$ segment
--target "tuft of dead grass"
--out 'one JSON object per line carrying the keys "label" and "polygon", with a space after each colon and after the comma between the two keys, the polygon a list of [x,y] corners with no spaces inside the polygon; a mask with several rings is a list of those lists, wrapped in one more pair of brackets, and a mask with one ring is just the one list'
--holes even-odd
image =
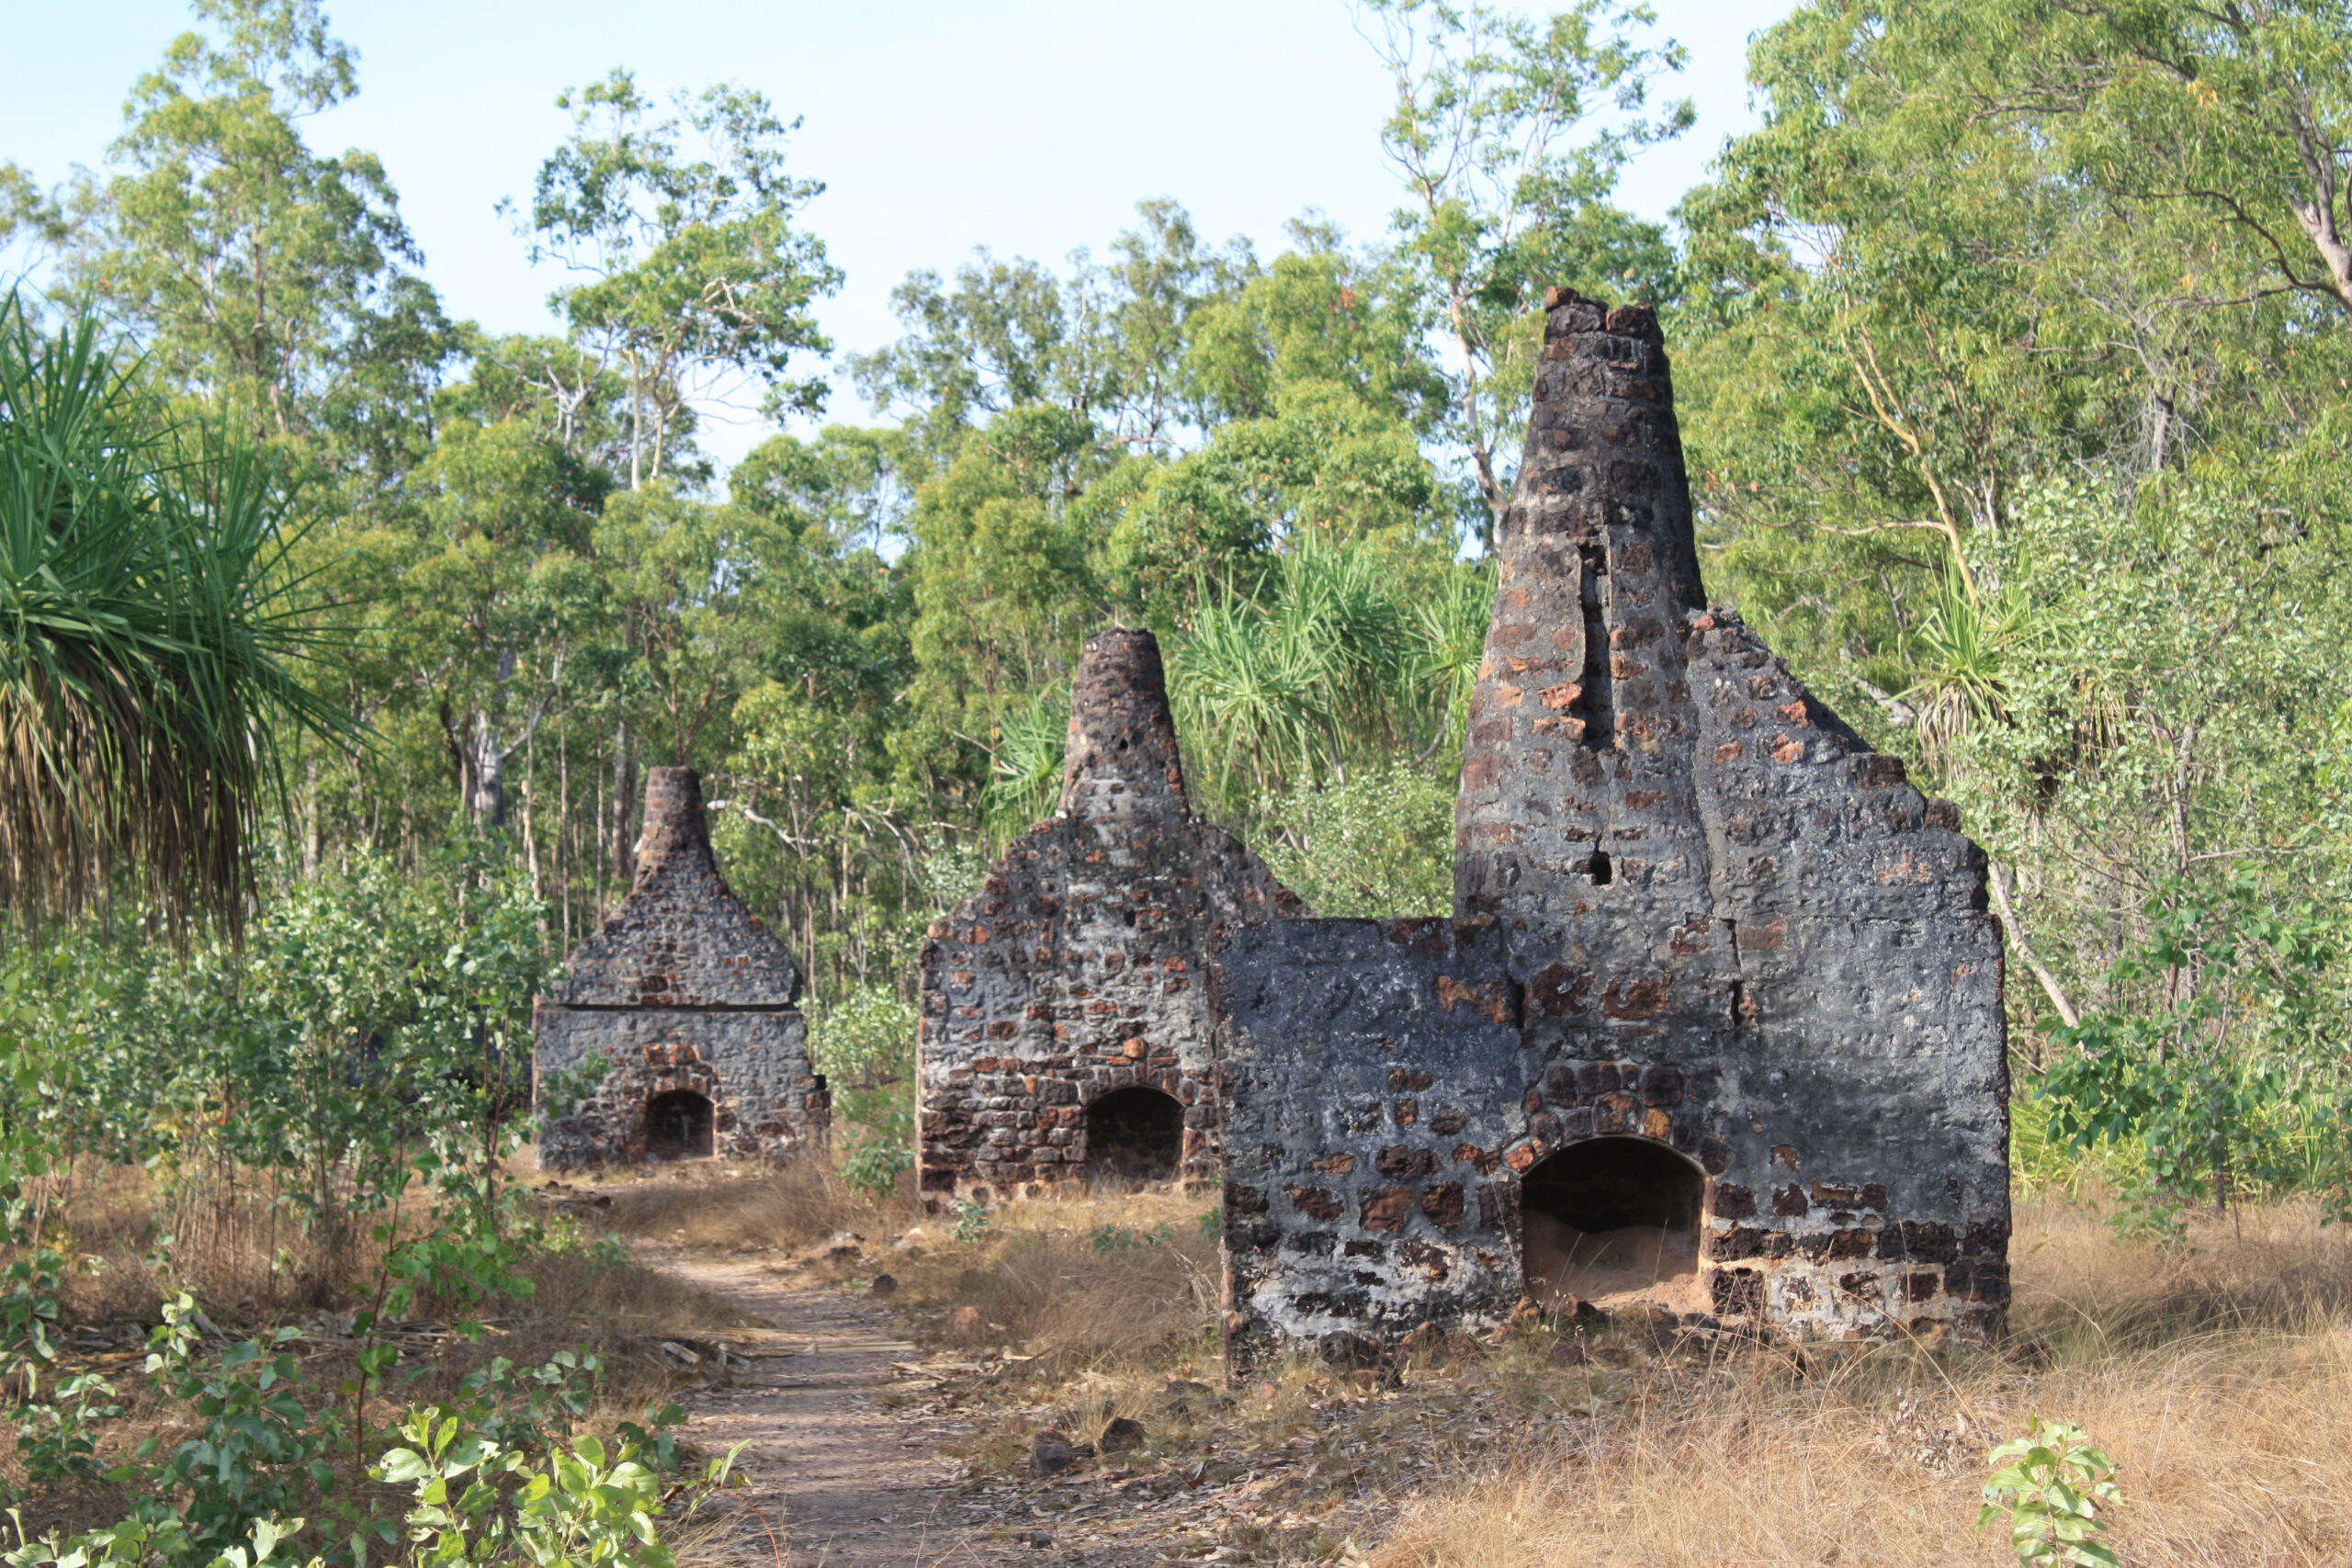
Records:
{"label": "tuft of dead grass", "polygon": [[1593,1413],[1490,1460],[1437,1497],[1408,1505],[1374,1560],[1383,1568],[1660,1568],[1723,1564],[1998,1563],[2012,1561],[2003,1543],[1973,1529],[1986,1450],[2039,1415],[2080,1424],[2116,1458],[2130,1506],[2111,1538],[2133,1568],[2341,1563],[2352,1558],[2352,1525],[2341,1505],[2352,1493],[2352,1237],[2321,1226],[2309,1205],[2288,1205],[2194,1228],[2191,1251],[2170,1253],[2115,1239],[2088,1210],[2043,1201],[2019,1208],[2011,1341],[1990,1351],[1903,1346],[1722,1358],[1697,1369],[1656,1364],[1613,1387],[1596,1387]]}
{"label": "tuft of dead grass", "polygon": [[[933,1331],[967,1345],[994,1344],[1029,1357],[1031,1376],[1057,1379],[1115,1370],[1145,1375],[1197,1348],[1215,1326],[1221,1270],[1217,1239],[1203,1231],[1203,1202],[1161,1192],[1012,1204],[991,1212],[989,1225],[976,1245],[938,1247],[892,1265],[908,1303],[930,1311]],[[977,1326],[957,1327],[955,1314],[968,1306],[979,1318]]]}
{"label": "tuft of dead grass", "polygon": [[883,1200],[852,1190],[830,1167],[814,1160],[777,1166],[721,1165],[708,1162],[621,1168],[542,1184],[549,1195],[590,1190],[611,1201],[594,1210],[594,1222],[627,1237],[724,1249],[797,1249],[847,1232],[864,1235],[895,1234],[915,1223],[921,1216],[909,1188]]}

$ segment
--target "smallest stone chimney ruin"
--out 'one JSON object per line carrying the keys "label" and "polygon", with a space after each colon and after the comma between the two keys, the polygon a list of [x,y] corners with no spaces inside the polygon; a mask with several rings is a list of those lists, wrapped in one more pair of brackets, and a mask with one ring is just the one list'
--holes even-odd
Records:
{"label": "smallest stone chimney ruin", "polygon": [[1238,841],[1190,810],[1157,642],[1148,630],[1107,629],[1088,639],[1074,678],[1062,794],[1056,814],[1014,841],[989,871],[981,890],[933,925],[922,953],[921,1185],[925,1195],[997,1200],[1098,1181],[1178,1182],[1204,1190],[1220,1175],[1222,1111],[1204,964],[1216,931],[1299,913],[1298,900]]}
{"label": "smallest stone chimney ruin", "polygon": [[[718,872],[710,844],[699,777],[693,769],[650,769],[634,885],[624,903],[570,956],[564,975],[535,1008],[537,1099],[544,1109],[569,1100],[543,1132],[538,1153],[542,1167],[560,1168],[681,1157],[783,1158],[826,1146],[830,1126],[830,1098],[808,1055],[806,1021],[797,1004],[802,983],[788,951],[735,897]],[[601,1066],[601,1077],[582,1094],[577,1085]]]}

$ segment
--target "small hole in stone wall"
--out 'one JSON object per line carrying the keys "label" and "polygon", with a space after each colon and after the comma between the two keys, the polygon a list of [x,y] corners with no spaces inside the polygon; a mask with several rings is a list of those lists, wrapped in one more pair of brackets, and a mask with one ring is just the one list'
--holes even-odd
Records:
{"label": "small hole in stone wall", "polygon": [[1134,1184],[1173,1180],[1179,1173],[1182,1146],[1183,1108],[1171,1095],[1142,1086],[1113,1089],[1092,1101],[1086,1110],[1086,1161],[1092,1177]]}
{"label": "small hole in stone wall", "polygon": [[710,1156],[714,1151],[714,1113],[711,1100],[698,1092],[681,1089],[657,1094],[648,1100],[645,1114],[646,1149],[649,1159],[673,1159]]}
{"label": "small hole in stone wall", "polygon": [[1662,1144],[1640,1137],[1602,1137],[1570,1145],[1532,1167],[1521,1183],[1523,1280],[1529,1295],[1539,1303],[1561,1302],[1574,1294],[1602,1305],[1653,1303],[1678,1311],[1704,1311],[1709,1305],[1698,1269],[1697,1250],[1705,1178],[1697,1167]]}
{"label": "small hole in stone wall", "polygon": [[1613,868],[1609,855],[1605,851],[1595,850],[1588,863],[1589,877],[1592,885],[1598,886],[1610,885],[1613,877]]}

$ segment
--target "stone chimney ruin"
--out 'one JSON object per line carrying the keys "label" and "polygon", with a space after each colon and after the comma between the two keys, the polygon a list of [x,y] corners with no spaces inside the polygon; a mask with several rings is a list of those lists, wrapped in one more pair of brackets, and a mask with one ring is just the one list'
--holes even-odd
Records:
{"label": "stone chimney ruin", "polygon": [[1243,845],[1190,811],[1157,641],[1148,630],[1107,629],[1087,640],[1074,680],[1062,793],[1056,814],[1014,841],[988,872],[982,889],[932,926],[922,952],[920,1188],[927,1196],[999,1199],[1046,1193],[1099,1180],[1214,1185],[1221,1168],[1220,1093],[1205,961],[1216,933],[1230,926],[1297,914],[1297,901]]}
{"label": "stone chimney ruin", "polygon": [[1520,1306],[1637,1305],[1689,1324],[1749,1325],[1804,1338],[1988,1333],[2008,1299],[2007,1106],[2000,931],[1986,911],[1984,860],[1947,803],[1928,800],[1793,677],[1736,615],[1703,599],[1666,348],[1652,312],[1552,291],[1523,461],[1498,537],[1499,587],[1469,720],[1457,812],[1456,908],[1453,919],[1284,919],[1222,928],[1209,975],[1220,1009],[1229,1358],[1246,1367],[1294,1348],[1375,1354],[1426,1322],[1448,1329],[1498,1322]]}
{"label": "stone chimney ruin", "polygon": [[[826,1148],[831,1106],[824,1081],[810,1067],[797,970],[786,946],[744,908],[720,875],[711,849],[699,777],[692,768],[650,769],[633,888],[624,902],[569,959],[562,977],[535,1006],[535,1077],[539,1104],[568,1103],[541,1134],[539,1162],[555,1168],[698,1156],[782,1159]],[[602,1075],[583,1095],[575,1087],[597,1065]]]}

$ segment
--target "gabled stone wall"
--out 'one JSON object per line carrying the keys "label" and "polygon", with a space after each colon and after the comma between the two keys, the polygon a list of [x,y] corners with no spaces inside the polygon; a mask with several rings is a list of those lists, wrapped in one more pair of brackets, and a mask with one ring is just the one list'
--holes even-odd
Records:
{"label": "gabled stone wall", "polygon": [[1298,903],[1236,839],[1194,817],[1188,807],[1157,643],[1148,630],[1106,630],[1088,640],[1074,682],[1062,795],[1056,815],[1016,840],[989,871],[982,890],[933,926],[921,954],[921,1189],[927,1194],[1004,1198],[1111,1175],[1094,1108],[1112,1091],[1140,1089],[1170,1097],[1182,1125],[1169,1174],[1198,1188],[1217,1179],[1221,1151],[1219,1081],[1213,1047],[1215,1021],[1204,965],[1214,933],[1227,926],[1294,915]]}
{"label": "gabled stone wall", "polygon": [[564,976],[535,1006],[535,1076],[543,1097],[601,1059],[601,1080],[541,1134],[539,1161],[552,1168],[641,1160],[649,1156],[649,1107],[693,1106],[693,1096],[708,1102],[708,1153],[726,1158],[784,1158],[826,1147],[831,1100],[809,1063],[797,968],[785,946],[742,907],[722,879],[712,854],[698,775],[689,768],[649,770],[642,836],[632,890],[618,909],[568,959]]}
{"label": "gabled stone wall", "polygon": [[1983,860],[1947,804],[1928,801],[1804,688],[1731,612],[1707,607],[1701,591],[1665,348],[1650,312],[1560,295],[1551,306],[1525,457],[1498,541],[1499,591],[1470,718],[1459,804],[1455,922],[1305,921],[1226,931],[1213,970],[1226,1023],[1231,1346],[1244,1362],[1289,1343],[1385,1341],[1419,1325],[1487,1322],[1520,1298],[1522,1177],[1555,1153],[1612,1137],[1653,1151],[1641,1168],[1682,1171],[1703,1198],[1696,1242],[1709,1314],[1810,1337],[1988,1330],[2007,1298],[2007,1092],[1999,930],[1985,911]]}

